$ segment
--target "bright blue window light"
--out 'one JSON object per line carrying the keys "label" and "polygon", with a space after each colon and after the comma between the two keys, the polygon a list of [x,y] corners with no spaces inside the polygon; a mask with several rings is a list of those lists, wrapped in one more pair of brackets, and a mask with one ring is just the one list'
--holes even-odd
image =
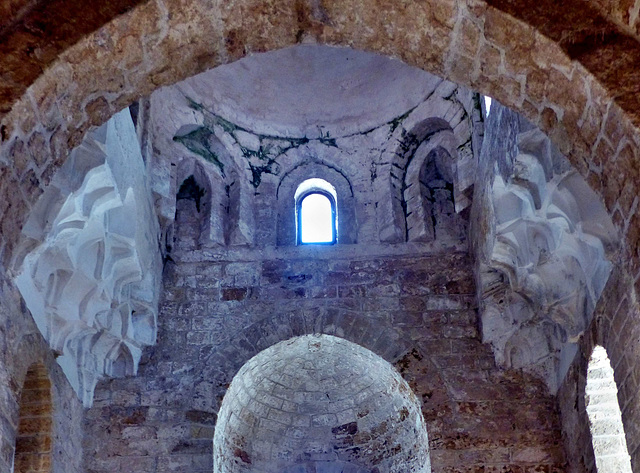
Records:
{"label": "bright blue window light", "polygon": [[485,108],[485,116],[487,116],[489,115],[492,103],[492,98],[488,96],[484,96]]}
{"label": "bright blue window light", "polygon": [[298,188],[295,196],[297,221],[297,244],[333,244],[337,242],[337,225],[336,198],[335,189],[326,181],[314,178],[303,182]]}

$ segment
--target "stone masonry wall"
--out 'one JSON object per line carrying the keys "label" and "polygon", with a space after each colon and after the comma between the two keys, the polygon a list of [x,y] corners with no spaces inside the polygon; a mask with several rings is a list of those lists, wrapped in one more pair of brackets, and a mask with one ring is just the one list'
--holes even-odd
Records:
{"label": "stone masonry wall", "polygon": [[81,473],[82,451],[81,444],[83,411],[80,403],[48,347],[25,308],[20,305],[18,291],[4,284],[0,289],[0,400],[0,472],[12,472],[20,414],[20,398],[29,367],[37,363],[44,367],[51,382],[51,421],[50,456],[52,473]]}
{"label": "stone masonry wall", "polygon": [[[4,57],[44,75],[14,108],[0,130],[3,139],[2,198],[4,261],[9,260],[28,210],[58,166],[92,123],[100,123],[116,110],[157,86],[253,51],[273,49],[312,36],[323,42],[343,44],[400,56],[407,61],[483,90],[524,111],[535,123],[555,132],[554,139],[566,139],[573,160],[596,190],[607,197],[607,205],[626,240],[625,266],[630,274],[638,274],[638,214],[634,205],[638,155],[638,133],[632,122],[638,108],[633,100],[625,100],[622,90],[637,98],[635,74],[622,75],[618,58],[637,71],[636,55],[627,53],[628,41],[612,32],[606,37],[583,2],[575,2],[574,21],[566,22],[565,10],[557,14],[549,6],[554,2],[491,2],[495,9],[482,2],[432,2],[424,5],[424,13],[388,6],[383,24],[379,10],[366,2],[361,7],[338,2],[328,10],[311,13],[309,8],[295,14],[293,1],[286,10],[242,3],[227,6],[237,17],[221,14],[205,3],[171,2],[152,2],[126,14],[72,48],[52,67],[33,67],[33,61],[16,61],[12,54]],[[633,283],[640,284],[640,278],[624,276],[609,293],[610,299],[603,307],[601,321],[592,323],[599,337],[606,339],[619,386],[627,429],[639,425],[637,357],[638,317]],[[21,367],[15,360],[23,354],[14,349],[22,338],[23,315],[16,306],[3,306],[0,312],[3,348],[0,370],[8,393],[18,389],[8,381]],[[10,433],[14,394],[8,394],[1,405],[3,422]],[[42,56],[41,48],[24,47],[23,39],[6,43],[32,56]],[[502,12],[511,4],[517,17],[532,22],[528,26]],[[3,452],[11,450],[11,436],[3,431]],[[68,9],[84,19],[87,9]],[[615,96],[626,112],[610,100]],[[636,448],[640,437],[631,433]],[[131,35],[131,25],[137,25],[137,34]],[[567,405],[572,408],[574,399],[569,395]]]}
{"label": "stone masonry wall", "polygon": [[27,373],[20,397],[20,417],[16,442],[14,466],[15,471],[22,473],[49,473],[51,469],[51,436],[52,418],[51,383],[46,370],[42,365],[37,364],[30,367]]}
{"label": "stone masonry wall", "polygon": [[595,346],[600,345],[605,348],[610,359],[614,377],[618,390],[617,394],[632,470],[636,471],[640,466],[638,455],[640,448],[640,427],[633,421],[640,409],[640,397],[637,390],[640,368],[633,362],[635,353],[630,347],[631,340],[638,340],[638,331],[634,326],[634,320],[638,315],[633,302],[628,297],[629,288],[633,283],[622,271],[616,270],[612,275],[608,282],[588,331],[580,339],[578,352],[558,394],[558,399],[562,418],[564,443],[567,449],[567,459],[571,467],[570,472],[596,471],[593,444],[587,415],[585,397],[588,362]]}
{"label": "stone masonry wall", "polygon": [[503,372],[495,367],[491,351],[479,342],[471,262],[463,245],[405,244],[380,246],[289,247],[254,250],[199,250],[173,253],[165,268],[165,298],[159,317],[158,345],[145,351],[138,377],[105,381],[97,386],[94,407],[87,412],[85,443],[86,472],[212,472],[212,440],[220,403],[235,373],[254,355],[278,342],[301,334],[324,333],[339,336],[369,349],[395,365],[421,401],[429,437],[433,472],[520,471],[563,471],[564,456],[560,442],[560,425],[554,398],[547,396],[542,382],[514,372]]}

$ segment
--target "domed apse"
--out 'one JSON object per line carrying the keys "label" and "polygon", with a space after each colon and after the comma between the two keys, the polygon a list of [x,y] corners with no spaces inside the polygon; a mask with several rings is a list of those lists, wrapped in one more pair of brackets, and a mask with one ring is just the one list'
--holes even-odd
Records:
{"label": "domed apse", "polygon": [[[344,48],[313,45],[301,45],[272,52],[252,55],[230,64],[215,68],[182,81],[175,86],[183,96],[210,110],[231,123],[260,135],[307,139],[330,139],[368,131],[406,114],[428,98],[443,80],[397,60],[375,54]],[[159,89],[165,93],[171,88]]]}
{"label": "domed apse", "polygon": [[214,473],[411,473],[431,473],[427,433],[418,400],[407,384],[389,363],[372,352],[346,340],[326,335],[307,335],[281,342],[261,352],[246,363],[235,376],[221,406],[214,438]]}

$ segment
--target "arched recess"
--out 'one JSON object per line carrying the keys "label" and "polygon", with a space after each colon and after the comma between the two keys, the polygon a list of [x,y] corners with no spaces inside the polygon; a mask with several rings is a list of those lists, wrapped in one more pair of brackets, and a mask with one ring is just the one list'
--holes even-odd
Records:
{"label": "arched recess", "polygon": [[448,237],[460,238],[465,236],[466,231],[463,220],[456,213],[454,185],[457,179],[457,150],[456,137],[448,122],[440,118],[429,118],[419,123],[411,130],[404,134],[394,153],[394,159],[389,178],[392,216],[390,223],[382,227],[380,233],[381,240],[389,242],[408,241],[432,241],[437,238]]}
{"label": "arched recess", "polygon": [[339,170],[325,163],[314,161],[308,161],[301,164],[284,174],[277,188],[276,193],[278,215],[277,220],[277,244],[281,246],[295,245],[297,241],[296,234],[296,200],[295,195],[300,184],[309,179],[315,178],[324,180],[336,189],[337,212],[339,220],[337,228],[337,241],[342,244],[356,243],[358,230],[355,198],[351,184],[347,177]]}
{"label": "arched recess", "polygon": [[[179,201],[186,196],[179,191],[181,187],[190,176],[199,189],[192,189],[189,194],[193,194],[192,203],[182,202],[181,207],[195,205],[195,215],[192,208],[187,212],[193,215],[193,227],[198,235],[182,235],[185,239],[183,243],[187,245],[194,245],[198,248],[205,248],[217,245],[242,246],[251,244],[253,240],[253,213],[249,200],[248,181],[228,150],[211,129],[206,126],[184,125],[176,133],[172,140],[182,145],[193,154],[179,160],[175,184]],[[192,185],[188,181],[187,185],[190,190]]]}
{"label": "arched recess", "polygon": [[[57,167],[66,156],[66,150],[78,143],[87,128],[106,120],[111,114],[161,85],[168,84],[254,51],[268,51],[289,45],[308,37],[326,44],[346,45],[400,57],[408,63],[477,89],[519,110],[550,134],[585,174],[592,173],[591,182],[605,188],[615,188],[613,175],[584,165],[588,160],[615,164],[618,155],[628,164],[636,161],[638,137],[627,114],[609,100],[625,84],[607,82],[620,74],[604,74],[612,63],[603,55],[587,69],[571,60],[564,48],[563,38],[571,38],[571,47],[575,52],[574,35],[538,34],[535,28],[514,18],[531,13],[530,20],[545,32],[562,17],[537,15],[525,9],[506,12],[482,2],[470,6],[463,2],[416,3],[401,9],[385,7],[385,23],[379,23],[378,6],[369,2],[349,3],[327,3],[322,11],[296,2],[284,2],[279,9],[262,11],[240,0],[232,6],[214,6],[184,1],[159,5],[149,2],[118,17],[107,26],[81,40],[48,68],[3,120],[2,136],[14,152],[24,159],[25,149],[35,143],[44,154],[39,154],[38,174],[50,166]],[[24,178],[27,167],[10,170],[12,181],[25,186],[26,202],[20,194],[12,196],[12,211],[7,220],[20,218],[32,197]],[[94,47],[99,43],[115,47],[120,54],[98,55]],[[601,130],[608,141],[589,152]],[[58,88],[64,77],[78,86],[71,88]],[[130,34],[129,24],[135,24],[138,37]],[[184,31],[178,41],[169,31]],[[601,86],[597,76],[610,85],[609,91]],[[512,31],[517,31],[518,41],[511,41]],[[48,147],[54,133],[56,144]],[[591,17],[580,9],[592,26]],[[582,31],[579,38],[592,38]],[[619,42],[606,43],[616,48]],[[628,112],[639,108],[626,106]]]}
{"label": "arched recess", "polygon": [[617,394],[618,390],[614,377],[614,372],[605,348],[599,345],[595,345],[588,364],[585,397],[586,409],[589,420],[592,443],[597,469],[599,473],[615,472],[620,473],[631,473],[632,471]]}
{"label": "arched recess", "polygon": [[224,245],[224,233],[223,229],[224,215],[224,199],[224,185],[220,176],[214,173],[209,174],[203,169],[203,165],[194,159],[185,158],[179,163],[176,182],[177,191],[176,198],[175,228],[173,238],[176,249],[181,250],[190,250],[210,247],[216,245]]}
{"label": "arched recess", "polygon": [[404,472],[430,473],[429,448],[426,429],[419,402],[407,384],[389,363],[368,350],[343,339],[327,335],[307,335],[280,342],[261,352],[246,363],[235,376],[224,398],[218,417],[214,439],[214,473],[281,473],[379,472],[398,473]]}
{"label": "arched recess", "polygon": [[52,430],[53,408],[51,393],[51,384],[46,367],[39,363],[34,363],[28,368],[20,396],[19,411],[19,419],[14,458],[14,473],[47,473],[51,472],[52,450]]}

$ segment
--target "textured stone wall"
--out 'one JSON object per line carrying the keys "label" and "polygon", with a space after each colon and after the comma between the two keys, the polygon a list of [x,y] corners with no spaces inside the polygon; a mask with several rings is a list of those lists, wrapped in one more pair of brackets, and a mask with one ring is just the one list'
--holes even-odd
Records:
{"label": "textured stone wall", "polygon": [[[5,71],[2,93],[11,103],[34,77],[43,74],[0,125],[2,242],[3,262],[9,262],[25,217],[56,169],[92,124],[104,122],[112,113],[158,86],[254,51],[273,49],[305,39],[357,47],[396,55],[411,63],[473,86],[518,109],[548,132],[599,194],[604,195],[607,207],[624,239],[624,251],[618,262],[626,268],[601,305],[594,332],[606,342],[620,389],[619,393],[629,447],[638,462],[640,404],[637,399],[638,317],[634,287],[640,285],[637,247],[640,237],[636,200],[638,159],[637,110],[637,42],[604,25],[583,2],[570,4],[547,1],[478,3],[430,2],[421,10],[353,4],[328,4],[326,11],[302,7],[296,15],[294,2],[272,6],[247,3],[229,5],[229,11],[221,12],[202,3],[203,12],[188,2],[149,2],[124,15],[70,49],[55,63],[56,51],[49,55],[48,39],[38,43],[43,33],[28,27],[11,29],[10,41],[1,41],[21,54],[2,54],[11,64]],[[1,361],[3,374],[17,370],[15,343],[22,338],[19,304],[3,310],[3,327],[11,327]],[[568,376],[562,404],[569,412],[581,403],[570,391],[581,386],[574,377],[582,365],[577,362],[576,372]],[[61,2],[65,18],[45,14],[66,26],[66,14],[85,19],[86,9],[66,6]],[[13,408],[10,400],[2,405],[3,418],[9,419]],[[583,422],[566,424],[566,432],[579,432]]]}
{"label": "textured stone wall", "polygon": [[82,451],[82,423],[83,411],[80,403],[59,366],[55,362],[54,357],[26,310],[19,302],[19,296],[16,290],[4,285],[0,290],[1,295],[0,300],[0,396],[3,400],[0,404],[0,471],[12,472],[20,414],[20,397],[29,367],[35,364],[41,364],[46,370],[51,383],[51,423],[50,446],[51,473],[81,473]]}
{"label": "textured stone wall", "polygon": [[[236,247],[297,244],[294,199],[301,183],[310,178],[322,178],[337,190],[338,240],[342,244],[464,239],[467,226],[460,214],[468,213],[477,156],[481,143],[482,120],[478,94],[388,58],[347,49],[313,45],[305,45],[255,56],[193,77],[174,86],[161,89],[150,96],[150,138],[154,144],[150,167],[156,170],[157,213],[163,216],[168,236],[167,248],[194,249],[224,245]],[[172,236],[170,224],[175,218],[187,218],[201,208],[203,216],[195,234]],[[381,102],[369,100],[371,96],[385,97]],[[191,205],[183,201],[192,193]]]}
{"label": "textured stone wall", "polygon": [[640,428],[635,421],[639,409],[640,399],[638,393],[639,367],[635,360],[635,352],[631,347],[639,335],[635,323],[638,313],[628,295],[633,282],[620,271],[614,271],[604,291],[593,319],[588,330],[580,340],[579,349],[558,394],[558,401],[561,409],[564,443],[567,449],[567,458],[572,468],[570,472],[595,471],[595,460],[585,401],[588,362],[595,347],[599,345],[605,348],[610,359],[614,379],[618,390],[617,394],[628,451],[631,456],[631,468],[635,471],[640,465],[638,458]]}
{"label": "textured stone wall", "polygon": [[[47,68],[3,54],[15,65],[25,64],[32,71],[27,81],[46,70],[0,123],[0,210],[2,214],[0,247],[4,268],[9,265],[28,211],[72,149],[90,127],[103,122],[117,110],[157,87],[255,51],[272,50],[304,40],[343,45],[396,55],[409,63],[483,91],[522,112],[534,123],[546,131],[598,194],[603,196],[609,212],[622,237],[623,250],[617,263],[629,277],[623,276],[625,292],[618,292],[618,300],[628,303],[625,317],[616,325],[634,327],[638,324],[635,289],[640,283],[638,268],[639,215],[636,210],[639,139],[636,128],[637,42],[611,28],[581,2],[566,21],[567,7],[551,1],[520,3],[494,1],[490,3],[433,2],[411,9],[384,8],[384,23],[378,22],[380,8],[366,3],[326,3],[324,12],[287,3],[273,9],[242,2],[221,10],[187,2],[149,2],[124,15],[67,50]],[[614,366],[624,361],[624,380],[629,393],[637,392],[636,376],[628,376],[636,362],[628,353],[610,351]],[[623,423],[640,426],[638,404],[630,394]],[[629,353],[637,352],[638,337],[626,329],[619,335]],[[19,27],[15,43],[8,41],[3,44],[21,44]],[[21,53],[32,49],[17,47]]]}
{"label": "textured stone wall", "polygon": [[[636,168],[638,140],[633,122],[637,94],[633,93],[635,67],[626,80],[613,80],[622,76],[616,57],[633,66],[637,44],[620,35],[605,44],[603,54],[596,48],[578,48],[584,65],[572,60],[565,48],[595,39],[592,17],[580,7],[572,11],[583,22],[566,22],[562,14],[554,15],[553,1],[532,9],[495,2],[495,9],[480,1],[470,5],[454,2],[434,2],[408,9],[384,8],[385,23],[378,22],[377,7],[364,3],[326,3],[320,12],[303,3],[289,2],[277,8],[262,8],[250,2],[217,8],[186,2],[157,3],[148,1],[66,51],[31,88],[2,121],[4,175],[25,192],[15,193],[5,189],[3,235],[13,235],[4,252],[9,260],[25,211],[40,193],[71,147],[77,145],[88,128],[105,121],[110,115],[157,87],[255,51],[273,50],[308,38],[324,43],[345,45],[398,56],[411,64],[478,89],[519,110],[548,133],[599,194],[606,188],[614,198],[624,189],[625,200],[618,209],[613,201],[606,202],[619,228],[636,227],[631,209],[636,181],[614,171]],[[553,29],[545,36],[539,34],[536,29],[502,12],[501,7],[517,17],[524,15],[540,29]],[[629,248],[635,248],[638,237],[629,233]],[[564,35],[568,23],[577,29],[576,34]],[[605,72],[616,63],[616,75]],[[59,84],[76,84],[70,88]]]}
{"label": "textured stone wall", "polygon": [[620,26],[625,31],[637,37],[640,35],[640,2],[637,0],[626,0],[622,1],[612,0],[590,0],[590,3],[596,7],[601,13],[611,21]]}
{"label": "textured stone wall", "polygon": [[87,412],[85,427],[86,470],[97,473],[118,470],[154,472],[167,471],[210,472],[212,468],[212,439],[221,402],[236,372],[253,356],[276,343],[303,334],[324,333],[344,338],[369,349],[396,366],[421,402],[429,438],[434,472],[470,472],[490,468],[496,471],[527,470],[561,471],[564,463],[556,405],[541,381],[513,372],[496,369],[491,351],[479,341],[471,262],[464,246],[451,245],[437,250],[433,245],[400,244],[381,248],[353,245],[326,247],[290,247],[254,250],[194,250],[174,253],[165,270],[165,298],[159,317],[158,345],[145,351],[138,377],[107,381],[98,385],[94,407]]}
{"label": "textured stone wall", "polygon": [[[611,67],[633,71],[633,65],[638,56],[638,44],[623,34],[637,32],[638,3],[632,1],[616,2],[601,0],[587,2],[576,0],[559,5],[554,1],[537,2],[526,0],[511,2],[495,0],[488,2],[499,20],[498,27],[510,20],[508,14],[526,23],[557,43],[570,57],[578,59],[598,80],[606,84],[609,89],[619,88],[618,101],[633,115],[631,90],[609,72]],[[149,5],[137,0],[120,0],[98,9],[81,3],[59,0],[53,5],[46,2],[13,0],[3,5],[3,22],[0,27],[2,50],[2,70],[6,71],[1,110],[7,112],[18,98],[63,51],[116,16],[137,6],[144,16],[158,8],[162,13],[165,4]],[[285,8],[257,8],[252,5],[235,4],[229,8],[241,9],[245,18],[254,15],[264,18],[269,15],[280,16],[276,21],[257,23],[260,29],[274,24],[280,33],[287,31],[282,24],[298,21],[289,33],[293,42],[313,36],[335,41],[341,39],[339,20],[336,16],[329,4],[324,4],[320,10],[305,2],[292,2]],[[437,36],[447,36],[457,23],[451,20],[451,2],[429,2],[424,9],[434,11],[432,20],[437,29]],[[140,64],[135,59],[145,51],[128,32],[125,43],[114,48],[127,57],[131,65]],[[233,29],[225,34],[225,52],[233,56],[244,53],[242,44],[245,37]],[[386,25],[395,23],[406,13],[405,9],[385,8]],[[485,3],[474,3],[471,7],[482,14],[486,8]],[[518,66],[529,63],[529,57],[519,59],[510,57]],[[81,27],[65,28],[67,22],[83,23]],[[442,38],[433,45],[447,49]],[[209,59],[200,55],[197,62],[201,63]],[[257,35],[261,40],[275,35]],[[618,58],[614,67],[611,63],[610,58]],[[141,28],[141,22],[135,21],[137,28]],[[350,5],[349,10],[356,9]]]}
{"label": "textured stone wall", "polygon": [[[405,111],[380,107],[367,119],[370,103],[364,99],[345,114],[343,101],[327,102],[322,111],[327,120],[314,127],[316,106],[293,107],[302,125],[287,124],[287,107],[314,94],[303,89],[297,100],[279,100],[270,83],[280,84],[264,70],[252,81],[254,62],[247,60],[236,65],[243,72],[223,82],[218,79],[236,66],[209,72],[153,94],[150,99],[151,168],[163,171],[168,186],[157,186],[159,215],[166,216],[164,299],[159,317],[158,345],[145,351],[137,378],[103,382],[96,391],[95,406],[86,413],[86,469],[97,472],[129,468],[144,471],[212,471],[212,441],[222,400],[237,371],[253,356],[290,337],[313,333],[335,335],[368,349],[396,366],[422,403],[434,468],[450,472],[480,469],[560,469],[564,463],[556,405],[540,379],[496,368],[490,349],[479,342],[472,265],[466,241],[470,183],[479,146],[477,98],[467,90],[428,75],[418,75],[410,83],[421,91]],[[295,246],[294,193],[301,181],[321,176],[337,188],[339,226],[348,230],[335,246]],[[317,61],[325,55],[342,60],[364,61],[349,50],[307,47],[278,52],[271,69],[293,67],[281,58],[297,54],[300,69],[318,70]],[[259,86],[271,105],[263,111],[257,101],[229,107],[217,105],[218,82],[235,85],[223,97]],[[339,68],[311,85],[311,89],[359,81]],[[251,237],[238,242],[228,231],[235,227],[252,229]],[[388,60],[367,56],[379,74]],[[239,447],[237,462],[259,457]],[[362,131],[361,117],[373,122]],[[278,422],[276,411],[264,423]],[[294,434],[280,421],[285,436]],[[241,190],[232,197],[231,187]]]}
{"label": "textured stone wall", "polygon": [[47,473],[51,471],[51,450],[52,446],[51,435],[53,406],[51,400],[51,384],[44,366],[38,364],[32,366],[28,369],[20,395],[20,404],[18,430],[15,451],[14,468],[15,472],[34,473]]}

